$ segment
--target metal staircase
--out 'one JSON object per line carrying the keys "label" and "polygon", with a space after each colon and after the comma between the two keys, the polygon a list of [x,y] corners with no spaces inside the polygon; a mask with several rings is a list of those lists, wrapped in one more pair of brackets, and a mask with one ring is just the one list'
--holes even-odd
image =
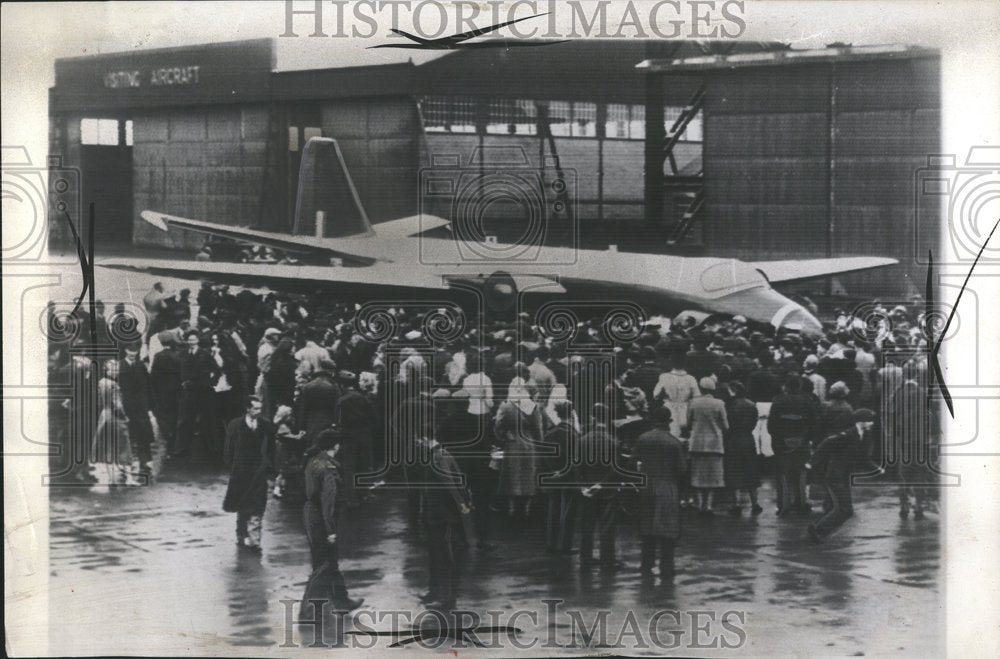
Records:
{"label": "metal staircase", "polygon": [[674,151],[692,120],[697,116],[704,106],[706,87],[703,82],[668,130],[663,140],[663,159],[669,166],[669,171],[664,176],[664,186],[673,193],[674,201],[685,203],[684,209],[668,235],[667,244],[673,246],[685,241],[698,221],[703,217],[705,202],[703,171],[700,165],[697,171],[693,173],[683,171],[679,168]]}

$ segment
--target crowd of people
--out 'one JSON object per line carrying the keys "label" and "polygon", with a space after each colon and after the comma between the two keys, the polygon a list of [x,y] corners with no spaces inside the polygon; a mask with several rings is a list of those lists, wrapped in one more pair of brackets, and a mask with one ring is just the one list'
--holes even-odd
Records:
{"label": "crowd of people", "polygon": [[[862,319],[838,309],[827,320],[823,338],[754,326],[741,317],[636,322],[628,338],[610,330],[603,317],[581,317],[569,336],[533,324],[530,315],[492,318],[444,336],[433,327],[447,310],[413,304],[384,310],[392,331],[374,338],[357,305],[314,297],[232,290],[205,282],[192,301],[190,291],[166,292],[159,283],[145,297],[146,326],[131,322],[123,308],[50,317],[50,379],[75,383],[73,398],[53,403],[53,443],[69,448],[85,428],[94,428],[78,464],[63,467],[68,478],[108,485],[150,478],[156,445],[163,444],[167,464],[228,466],[230,478],[223,509],[237,514],[237,542],[244,551],[261,551],[261,520],[269,499],[302,495],[314,569],[305,599],[326,599],[340,611],[355,608],[337,566],[337,520],[342,509],[365,505],[372,489],[389,482],[405,486],[413,518],[422,528],[429,556],[430,589],[422,598],[429,606],[454,607],[459,591],[458,554],[469,549],[491,552],[497,518],[544,520],[547,551],[555,555],[578,555],[581,568],[621,569],[616,553],[617,528],[623,511],[637,517],[643,573],[672,577],[683,507],[707,519],[718,513],[718,496],[732,515],[764,513],[758,490],[763,477],[775,479],[777,515],[810,515],[809,482],[825,484],[823,514],[808,525],[808,535],[819,542],[852,515],[850,474],[890,467],[899,480],[900,516],[925,514],[928,470],[937,433],[927,395],[927,346],[920,299],[889,309],[870,303],[875,315]],[[114,351],[102,359],[78,348],[94,337]]]}

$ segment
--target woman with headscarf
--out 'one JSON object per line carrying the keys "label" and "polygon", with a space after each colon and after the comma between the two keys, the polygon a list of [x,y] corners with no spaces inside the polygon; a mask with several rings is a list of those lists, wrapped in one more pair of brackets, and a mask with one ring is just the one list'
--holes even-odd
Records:
{"label": "woman with headscarf", "polygon": [[294,346],[293,340],[289,338],[283,338],[279,342],[271,357],[269,370],[265,374],[267,399],[265,403],[265,417],[271,417],[279,406],[285,405],[294,408],[294,397],[296,382],[296,374],[298,363],[293,354]]}
{"label": "woman with headscarf", "polygon": [[537,449],[543,441],[543,421],[541,408],[535,401],[537,390],[532,383],[519,376],[510,381],[507,400],[499,407],[495,423],[495,436],[504,453],[500,483],[500,494],[508,496],[508,516],[514,516],[518,511],[525,517],[529,517],[532,497],[537,493],[538,460]]}
{"label": "woman with headscarf", "polygon": [[712,515],[712,502],[715,489],[724,487],[723,457],[724,453],[724,434],[729,428],[725,405],[722,401],[714,397],[716,382],[712,377],[704,377],[698,382],[701,394],[692,400],[688,408],[687,426],[690,433],[690,470],[691,486],[695,488],[697,501],[700,512],[704,515]]}

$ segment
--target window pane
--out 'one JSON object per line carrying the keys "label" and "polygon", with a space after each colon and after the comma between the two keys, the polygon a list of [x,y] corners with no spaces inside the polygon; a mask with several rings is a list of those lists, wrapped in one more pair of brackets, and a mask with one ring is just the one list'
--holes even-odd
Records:
{"label": "window pane", "polygon": [[100,119],[98,122],[98,144],[103,145],[114,146],[119,144],[118,125],[118,121],[114,119]]}
{"label": "window pane", "polygon": [[517,115],[516,116],[515,130],[516,134],[533,135],[537,133],[537,107],[535,101],[524,99],[515,101]]}
{"label": "window pane", "polygon": [[133,120],[126,120],[125,125],[125,143],[128,147],[133,145]]}
{"label": "window pane", "polygon": [[308,140],[314,137],[322,137],[322,129],[318,127],[307,127],[303,129],[303,142],[308,142]]}
{"label": "window pane", "polygon": [[476,133],[476,102],[474,97],[448,97],[449,105],[449,129],[452,132],[469,133]]}
{"label": "window pane", "polygon": [[508,99],[494,99],[489,102],[489,114],[486,129],[487,134],[504,134],[513,133],[513,102]]}
{"label": "window pane", "polygon": [[605,136],[608,138],[627,138],[629,125],[629,106],[622,104],[607,104],[607,111],[605,129]]}
{"label": "window pane", "polygon": [[81,137],[81,144],[88,145],[93,145],[98,144],[98,126],[99,122],[97,119],[85,118],[80,121]]}
{"label": "window pane", "polygon": [[690,122],[686,131],[685,139],[693,141],[703,141],[703,118],[702,113],[700,110],[697,115]]}
{"label": "window pane", "polygon": [[630,139],[645,139],[645,109],[644,105],[632,105],[630,108],[630,124],[629,135]]}
{"label": "window pane", "polygon": [[573,105],[573,123],[572,136],[591,137],[596,136],[596,103],[586,102],[575,102]]}
{"label": "window pane", "polygon": [[424,98],[421,103],[421,112],[424,124],[425,131],[430,132],[447,132],[447,98],[436,96]]}
{"label": "window pane", "polygon": [[292,126],[288,126],[288,147],[289,151],[296,152],[299,150],[299,132],[298,127]]}
{"label": "window pane", "polygon": [[533,101],[528,100],[502,99],[494,99],[489,102],[489,116],[486,131],[491,134],[512,134],[531,135],[536,133],[536,107]]}
{"label": "window pane", "polygon": [[572,114],[570,102],[564,101],[551,101],[549,104],[549,120],[551,133],[555,136],[569,136],[571,133],[571,125]]}

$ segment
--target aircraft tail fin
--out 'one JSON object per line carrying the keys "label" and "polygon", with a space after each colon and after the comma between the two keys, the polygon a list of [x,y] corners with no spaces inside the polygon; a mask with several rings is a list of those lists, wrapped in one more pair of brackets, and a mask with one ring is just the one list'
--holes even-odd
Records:
{"label": "aircraft tail fin", "polygon": [[363,204],[351,177],[338,143],[332,138],[313,137],[303,147],[299,176],[293,234],[331,238],[368,237],[375,235]]}

